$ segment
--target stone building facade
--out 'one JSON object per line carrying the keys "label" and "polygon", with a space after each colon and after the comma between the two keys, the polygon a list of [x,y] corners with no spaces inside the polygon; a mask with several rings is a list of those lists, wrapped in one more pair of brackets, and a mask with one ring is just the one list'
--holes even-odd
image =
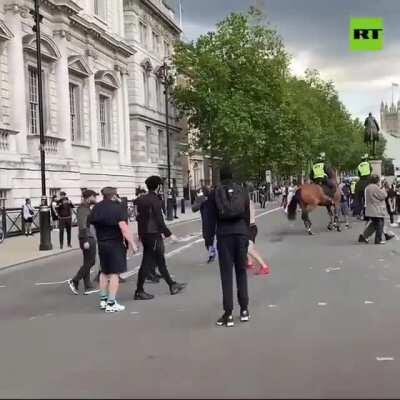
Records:
{"label": "stone building facade", "polygon": [[[155,102],[157,90],[161,90],[153,75],[166,51],[171,52],[174,40],[179,36],[180,30],[175,24],[173,14],[160,0],[142,1],[104,0],[41,0],[43,20],[41,26],[42,64],[46,162],[47,194],[50,196],[64,189],[72,200],[79,201],[82,188],[98,189],[107,185],[118,186],[120,195],[132,198],[136,188],[151,173],[163,173],[165,168],[163,134],[165,126],[165,115]],[[41,193],[39,149],[37,70],[35,61],[36,39],[32,30],[33,19],[29,12],[33,7],[33,0],[0,0],[0,206],[20,206],[26,197],[30,197],[34,205],[39,203]],[[165,51],[160,47],[152,50],[141,45],[142,32],[137,24],[147,21],[149,27],[157,24],[160,42],[169,46]],[[173,173],[179,185],[181,180],[179,168],[173,167]],[[132,15],[137,11],[140,19],[133,21]],[[154,31],[147,28],[150,39]],[[146,72],[147,84],[141,71]],[[172,117],[173,132],[176,124]]]}
{"label": "stone building facade", "polygon": [[397,138],[400,138],[400,100],[395,105],[394,103],[390,104],[384,103],[382,100],[380,108],[380,115],[381,127],[382,131],[391,135]]}

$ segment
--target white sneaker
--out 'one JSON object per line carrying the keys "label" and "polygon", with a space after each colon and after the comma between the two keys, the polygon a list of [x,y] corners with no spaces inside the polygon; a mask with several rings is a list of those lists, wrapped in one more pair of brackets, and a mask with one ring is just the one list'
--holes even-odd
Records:
{"label": "white sneaker", "polygon": [[107,305],[107,301],[103,300],[101,300],[99,306],[101,310],[105,310]]}
{"label": "white sneaker", "polygon": [[112,305],[107,304],[106,307],[105,312],[107,313],[111,313],[123,311],[125,310],[125,306],[120,304],[115,301],[116,302]]}
{"label": "white sneaker", "polygon": [[390,226],[393,227],[397,227],[400,225],[397,223],[391,223]]}

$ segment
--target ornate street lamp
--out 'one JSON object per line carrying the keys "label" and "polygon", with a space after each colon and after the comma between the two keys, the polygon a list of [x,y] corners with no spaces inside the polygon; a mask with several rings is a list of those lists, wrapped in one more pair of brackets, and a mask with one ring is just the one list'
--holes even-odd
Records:
{"label": "ornate street lamp", "polygon": [[173,208],[171,190],[171,172],[170,149],[170,142],[169,119],[169,91],[174,83],[174,79],[171,73],[171,67],[167,63],[165,58],[163,63],[158,69],[156,73],[157,77],[162,85],[164,86],[165,104],[165,115],[166,117],[165,122],[166,126],[167,148],[167,180],[168,184],[167,197],[167,220],[173,220]]}
{"label": "ornate street lamp", "polygon": [[42,195],[39,215],[40,235],[40,243],[39,250],[52,250],[50,227],[50,210],[47,203],[46,186],[45,161],[45,139],[44,130],[43,107],[43,95],[42,76],[41,53],[41,45],[40,24],[43,18],[39,11],[39,0],[34,0],[34,10],[29,11],[33,18],[35,23],[32,30],[36,33],[36,48],[38,87],[38,99],[40,146],[41,178],[41,183]]}

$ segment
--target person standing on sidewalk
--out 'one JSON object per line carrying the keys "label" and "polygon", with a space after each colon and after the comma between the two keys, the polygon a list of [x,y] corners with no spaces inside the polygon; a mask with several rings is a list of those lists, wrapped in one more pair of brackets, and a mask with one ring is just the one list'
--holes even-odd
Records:
{"label": "person standing on sidewalk", "polygon": [[248,292],[247,273],[246,269],[249,240],[250,214],[249,196],[246,190],[240,185],[234,182],[231,170],[229,166],[221,167],[220,174],[221,184],[216,187],[214,191],[210,194],[211,202],[213,208],[211,226],[213,232],[216,232],[223,297],[223,302],[224,314],[217,322],[217,326],[233,326],[234,322],[232,314],[233,310],[233,266],[235,269],[237,286],[238,300],[241,309],[240,314],[240,320],[243,322],[249,320],[248,302],[249,302]]}
{"label": "person standing on sidewalk", "polygon": [[67,244],[70,249],[72,246],[71,241],[72,219],[72,210],[74,206],[71,201],[67,197],[65,192],[60,192],[61,197],[58,203],[57,210],[59,217],[59,231],[60,249],[63,249],[64,239],[64,229],[67,233]]}
{"label": "person standing on sidewalk", "polygon": [[134,294],[134,300],[149,300],[154,298],[154,296],[144,291],[144,283],[154,265],[156,264],[163,278],[169,287],[172,296],[183,290],[186,284],[174,282],[171,277],[167,268],[164,254],[165,250],[162,234],[166,238],[170,237],[174,240],[176,240],[166,225],[162,213],[162,204],[156,193],[162,182],[160,176],[151,176],[144,181],[148,189],[148,193],[138,198],[136,202],[137,206],[138,235],[143,245],[143,256],[138,276],[137,284],[137,288]]}
{"label": "person standing on sidewalk", "polygon": [[369,184],[365,190],[365,215],[370,221],[370,222],[364,231],[359,237],[359,243],[368,243],[368,239],[375,231],[375,244],[384,244],[387,242],[383,240],[384,226],[384,219],[386,215],[386,206],[385,202],[387,195],[387,191],[378,186],[380,179],[378,175],[371,175]]}
{"label": "person standing on sidewalk", "polygon": [[100,309],[105,310],[106,313],[111,313],[123,311],[126,307],[115,301],[119,286],[119,275],[127,271],[127,257],[137,252],[138,248],[134,240],[127,221],[127,214],[123,206],[118,200],[117,189],[113,187],[104,187],[101,192],[103,196],[103,200],[95,205],[89,216],[89,223],[95,226],[96,232],[101,271],[99,280],[100,294]]}
{"label": "person standing on sidewalk", "polygon": [[57,197],[55,194],[52,198],[50,206],[51,216],[53,224],[52,223],[52,228],[55,230],[59,229],[58,228],[59,217],[57,211]]}
{"label": "person standing on sidewalk", "polygon": [[34,210],[31,204],[31,199],[27,198],[22,208],[22,212],[24,223],[25,231],[25,235],[27,236],[31,236],[33,235],[32,231],[32,227],[34,212]]}
{"label": "person standing on sidewalk", "polygon": [[67,282],[72,292],[77,295],[79,294],[79,284],[80,280],[83,280],[84,286],[84,294],[87,295],[98,291],[92,284],[90,278],[90,270],[95,265],[96,259],[96,243],[94,227],[88,223],[88,218],[90,214],[90,209],[92,205],[96,204],[96,196],[99,194],[92,190],[85,190],[82,194],[82,202],[77,211],[77,217],[79,232],[78,234],[80,247],[83,254],[83,264],[77,273],[72,279]]}

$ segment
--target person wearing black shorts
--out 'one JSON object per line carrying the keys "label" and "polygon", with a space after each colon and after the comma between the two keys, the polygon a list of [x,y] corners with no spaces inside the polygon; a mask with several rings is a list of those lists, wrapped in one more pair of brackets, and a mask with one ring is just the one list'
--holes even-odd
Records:
{"label": "person wearing black shorts", "polygon": [[137,246],[130,231],[127,221],[127,214],[122,205],[118,200],[116,188],[110,187],[104,187],[101,192],[104,199],[94,207],[89,217],[89,222],[95,226],[97,239],[101,273],[100,274],[100,308],[109,313],[117,312],[125,310],[125,306],[119,304],[116,300],[119,284],[119,275],[127,271],[127,251],[131,254],[137,253]]}

